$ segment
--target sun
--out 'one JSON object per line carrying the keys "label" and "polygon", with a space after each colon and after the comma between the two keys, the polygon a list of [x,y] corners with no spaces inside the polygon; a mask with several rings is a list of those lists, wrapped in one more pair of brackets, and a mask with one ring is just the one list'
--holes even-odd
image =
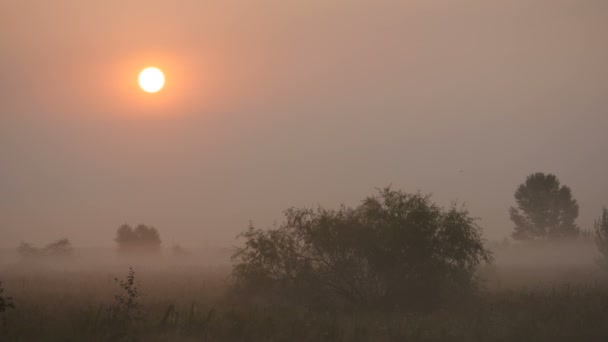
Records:
{"label": "sun", "polygon": [[165,78],[163,72],[159,69],[155,67],[148,67],[141,71],[138,78],[138,82],[141,88],[146,92],[151,93],[155,93],[159,91],[163,88],[165,82]]}

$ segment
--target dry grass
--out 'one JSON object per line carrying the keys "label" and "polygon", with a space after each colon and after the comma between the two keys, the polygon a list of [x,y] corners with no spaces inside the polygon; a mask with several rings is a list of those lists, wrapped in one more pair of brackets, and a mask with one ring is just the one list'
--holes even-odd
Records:
{"label": "dry grass", "polygon": [[7,294],[13,297],[17,308],[0,314],[0,341],[605,341],[608,334],[608,287],[592,260],[586,259],[579,264],[560,267],[560,263],[519,265],[506,259],[498,253],[497,264],[480,270],[486,287],[478,296],[461,305],[425,314],[366,312],[313,312],[304,308],[286,307],[263,308],[247,307],[234,302],[227,295],[230,267],[194,266],[196,262],[165,261],[156,265],[141,263],[135,266],[136,281],[141,291],[142,318],[128,325],[111,323],[107,318],[107,311],[122,291],[113,278],[125,278],[129,265],[114,264],[89,270],[69,264],[29,268],[18,262],[0,271],[0,277]]}

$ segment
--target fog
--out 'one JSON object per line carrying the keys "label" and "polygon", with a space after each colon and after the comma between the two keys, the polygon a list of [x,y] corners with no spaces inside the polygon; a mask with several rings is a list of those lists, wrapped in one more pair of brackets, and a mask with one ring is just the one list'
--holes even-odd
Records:
{"label": "fog", "polygon": [[[44,276],[59,277],[71,275],[73,282],[87,275],[110,275],[114,276],[122,274],[130,267],[146,274],[164,274],[166,279],[172,272],[191,276],[202,275],[207,276],[212,275],[211,280],[219,282],[224,288],[229,284],[231,272],[231,257],[236,250],[230,248],[207,248],[187,249],[181,254],[169,249],[163,249],[159,255],[134,255],[127,257],[119,254],[113,248],[76,248],[69,257],[57,257],[27,258],[12,249],[0,249],[0,273],[11,278],[21,276]],[[597,266],[600,257],[592,241],[572,241],[564,243],[508,244],[495,244],[491,246],[494,258],[492,264],[484,264],[479,267],[478,274],[483,288],[492,291],[509,289],[540,288],[593,283],[606,278],[604,271]]]}
{"label": "fog", "polygon": [[[513,203],[513,192],[530,172],[554,172],[569,187],[582,208],[578,224],[588,230],[604,204],[608,204],[608,164],[603,156],[607,142],[608,40],[608,3],[596,0],[470,1],[239,1],[208,2],[187,0],[173,2],[142,0],[90,2],[1,0],[0,5],[0,221],[1,247],[15,248],[22,240],[40,245],[67,236],[76,247],[113,248],[115,230],[124,222],[157,226],[166,249],[176,242],[189,248],[230,248],[251,219],[258,227],[272,226],[288,207],[354,205],[383,185],[431,194],[440,204],[462,201],[479,220],[487,241],[499,241],[513,232],[507,210]],[[157,97],[145,96],[136,88],[136,74],[147,65],[157,65],[166,72],[167,86]]]}

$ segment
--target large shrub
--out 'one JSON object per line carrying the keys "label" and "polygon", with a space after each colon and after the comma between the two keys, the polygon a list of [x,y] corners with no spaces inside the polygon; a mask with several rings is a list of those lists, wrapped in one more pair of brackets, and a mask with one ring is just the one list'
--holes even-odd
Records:
{"label": "large shrub", "polygon": [[290,209],[285,212],[286,220],[279,228],[267,230],[257,229],[251,225],[242,235],[246,244],[233,255],[235,287],[237,293],[246,294],[245,298],[258,298],[269,301],[318,305],[413,309],[433,306],[475,288],[474,273],[478,263],[491,260],[490,252],[483,246],[479,228],[466,209],[453,206],[446,211],[432,203],[428,195],[410,194],[385,188],[377,196],[367,198],[356,208],[341,207],[337,210]]}

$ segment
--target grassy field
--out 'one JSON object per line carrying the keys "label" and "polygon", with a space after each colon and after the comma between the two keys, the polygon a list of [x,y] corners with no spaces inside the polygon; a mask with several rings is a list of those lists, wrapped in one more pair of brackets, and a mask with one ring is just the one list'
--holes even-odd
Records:
{"label": "grassy field", "polygon": [[[519,250],[514,247],[496,251],[496,264],[482,267],[479,272],[482,288],[477,296],[433,312],[419,313],[387,313],[354,310],[339,312],[310,311],[302,307],[270,307],[243,305],[228,295],[230,268],[228,264],[216,265],[195,262],[198,256],[190,256],[188,260],[165,258],[163,262],[137,261],[107,264],[99,263],[90,268],[84,267],[91,261],[45,263],[36,265],[17,261],[4,265],[0,275],[6,294],[13,297],[17,308],[0,313],[0,341],[606,341],[608,337],[608,287],[603,275],[594,264],[585,246],[578,247],[578,259],[571,259],[572,250]],[[114,278],[125,279],[131,263],[134,268],[136,284],[142,296],[136,299],[141,306],[128,320],[111,318],[118,305],[115,296],[125,293]],[[571,261],[559,260],[560,256]]]}

